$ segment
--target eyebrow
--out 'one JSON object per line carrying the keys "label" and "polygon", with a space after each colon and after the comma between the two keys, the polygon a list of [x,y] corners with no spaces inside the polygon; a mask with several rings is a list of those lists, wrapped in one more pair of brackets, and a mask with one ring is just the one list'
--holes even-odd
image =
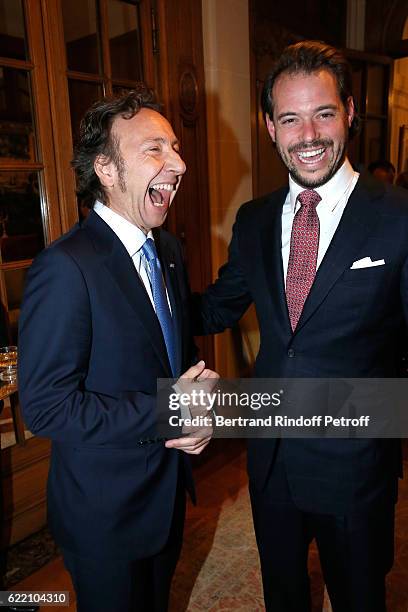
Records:
{"label": "eyebrow", "polygon": [[[151,137],[149,138],[145,138],[147,139],[143,142],[146,144],[153,143],[166,144],[167,141],[168,140],[162,137],[158,137],[154,138],[155,137]],[[170,142],[172,146],[176,145],[180,145],[180,143],[178,139],[177,138]]]}
{"label": "eyebrow", "polygon": [[[338,110],[338,105],[332,104],[328,104],[326,105],[322,105],[313,110],[314,113],[323,111],[324,110]],[[295,116],[299,114],[294,111],[285,111],[287,112],[280,113],[277,118],[279,120],[287,116]]]}

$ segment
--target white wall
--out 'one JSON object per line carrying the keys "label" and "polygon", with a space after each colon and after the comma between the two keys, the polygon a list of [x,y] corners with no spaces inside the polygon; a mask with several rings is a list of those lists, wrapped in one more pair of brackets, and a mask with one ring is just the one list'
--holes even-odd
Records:
{"label": "white wall", "polygon": [[210,203],[212,215],[212,232],[224,243],[229,241],[231,227],[236,211],[240,204],[252,197],[250,101],[248,0],[203,0],[203,22],[204,56],[210,172]]}
{"label": "white wall", "polygon": [[[207,113],[209,170],[209,183],[211,226],[211,254],[214,274],[226,259],[231,230],[237,210],[242,203],[252,198],[251,118],[250,111],[250,65],[248,0],[202,0],[204,55]],[[229,335],[225,333],[221,338],[216,336],[216,362],[223,376],[234,374],[234,352]]]}

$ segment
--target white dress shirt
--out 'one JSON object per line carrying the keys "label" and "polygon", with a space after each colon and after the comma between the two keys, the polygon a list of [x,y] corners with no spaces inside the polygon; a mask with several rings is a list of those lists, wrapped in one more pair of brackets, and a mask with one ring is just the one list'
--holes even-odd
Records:
{"label": "white dress shirt", "polygon": [[141,249],[148,237],[154,240],[151,230],[146,236],[142,230],[99,201],[97,200],[94,205],[93,209],[107,224],[114,232],[122,243],[132,259],[137,272],[145,287],[153,307],[155,308],[151,286],[148,271],[148,263]]}
{"label": "white dress shirt", "polygon": [[[320,228],[317,269],[323,259],[337,228],[349,198],[359,177],[359,173],[355,172],[347,158],[341,167],[329,181],[323,185],[314,189],[322,197],[316,209],[319,218]],[[298,185],[289,174],[289,191],[284,204],[282,212],[282,257],[285,285],[290,251],[290,244],[293,221],[296,213],[301,206],[297,199],[299,194],[305,187]]]}

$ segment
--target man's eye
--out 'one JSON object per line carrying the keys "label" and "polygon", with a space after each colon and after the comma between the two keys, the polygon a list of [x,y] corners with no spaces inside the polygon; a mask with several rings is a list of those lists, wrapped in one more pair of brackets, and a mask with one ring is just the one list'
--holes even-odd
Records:
{"label": "man's eye", "polygon": [[156,146],[154,147],[150,147],[149,150],[151,152],[160,152],[160,148]]}
{"label": "man's eye", "polygon": [[321,113],[320,117],[323,119],[326,119],[334,117],[334,113],[332,112],[324,112],[326,113]]}
{"label": "man's eye", "polygon": [[281,122],[282,125],[289,125],[295,123],[296,119],[293,117],[290,117],[283,119]]}

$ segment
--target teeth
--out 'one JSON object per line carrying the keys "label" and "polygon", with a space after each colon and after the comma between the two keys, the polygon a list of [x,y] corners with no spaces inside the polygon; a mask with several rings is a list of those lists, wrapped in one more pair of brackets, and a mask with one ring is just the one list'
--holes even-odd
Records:
{"label": "teeth", "polygon": [[172,184],[154,184],[153,186],[152,184],[152,188],[156,190],[160,190],[173,191],[174,189],[174,185]]}
{"label": "teeth", "polygon": [[[175,188],[175,185],[162,183],[160,184],[155,184],[150,186],[149,189],[150,199],[152,203],[155,207],[164,207],[167,201],[171,196],[166,197],[162,196],[157,196],[157,198],[152,197],[153,192],[156,191],[156,192],[161,191],[173,192]],[[159,197],[163,200],[160,202],[156,201]]]}
{"label": "teeth", "polygon": [[320,155],[324,152],[325,149],[323,148],[320,149],[312,151],[308,151],[298,152],[298,156],[301,158],[307,158],[314,157]]}

